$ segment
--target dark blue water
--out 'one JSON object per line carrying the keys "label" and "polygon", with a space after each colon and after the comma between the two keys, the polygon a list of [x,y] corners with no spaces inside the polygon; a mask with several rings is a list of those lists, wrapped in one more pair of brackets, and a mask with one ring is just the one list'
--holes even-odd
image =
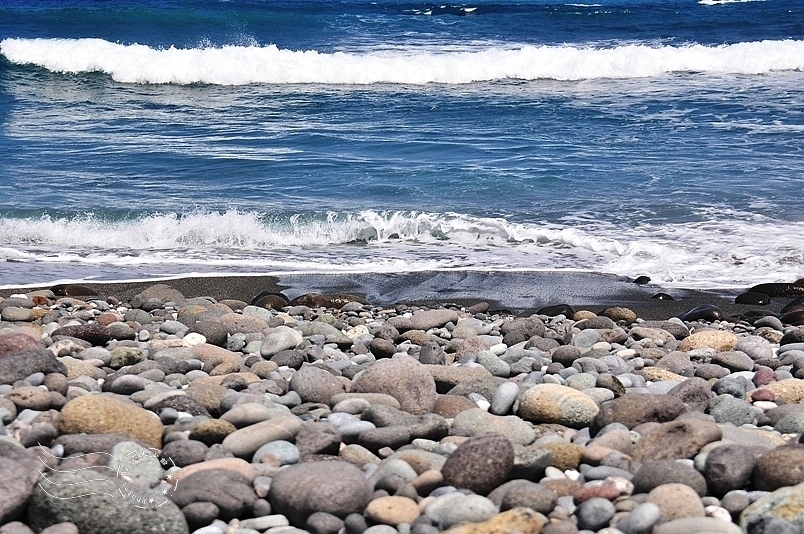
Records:
{"label": "dark blue water", "polygon": [[0,285],[89,278],[146,278],[190,272],[389,271],[441,268],[484,269],[568,269],[650,276],[666,285],[721,288],[804,276],[804,203],[801,198],[804,115],[804,2],[643,1],[482,3],[206,1],[179,2],[3,2],[0,13]]}

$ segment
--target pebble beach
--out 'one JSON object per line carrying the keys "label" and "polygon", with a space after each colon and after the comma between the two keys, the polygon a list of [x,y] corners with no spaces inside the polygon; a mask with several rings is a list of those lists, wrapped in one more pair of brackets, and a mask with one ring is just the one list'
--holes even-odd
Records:
{"label": "pebble beach", "polygon": [[521,275],[466,285],[466,273],[448,283],[434,275],[411,274],[394,280],[342,276],[332,279],[187,278],[168,281],[4,289],[0,296],[0,534],[60,533],[333,534],[577,534],[792,534],[804,531],[804,352],[804,282],[764,284],[732,296],[698,292],[669,292],[632,281],[578,274],[538,275],[537,290]]}

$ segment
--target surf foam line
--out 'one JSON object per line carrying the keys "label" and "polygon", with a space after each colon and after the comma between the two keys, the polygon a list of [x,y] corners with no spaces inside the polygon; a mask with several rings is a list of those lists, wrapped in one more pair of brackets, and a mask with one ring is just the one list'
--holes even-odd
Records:
{"label": "surf foam line", "polygon": [[129,220],[107,221],[91,216],[68,218],[0,218],[0,262],[5,272],[20,263],[26,269],[116,266],[124,270],[147,264],[166,273],[209,270],[242,272],[259,270],[321,272],[349,271],[370,272],[396,272],[439,269],[576,270],[631,276],[646,275],[668,287],[703,288],[745,287],[758,283],[799,279],[804,273],[804,243],[799,237],[804,231],[804,222],[782,222],[769,219],[746,220],[732,219],[621,228],[601,221],[576,227],[543,222],[515,223],[499,218],[485,218],[456,213],[376,212],[284,215],[273,218],[260,213],[230,211],[221,213],[157,214]]}
{"label": "surf foam line", "polygon": [[69,74],[105,73],[117,82],[145,84],[206,84],[223,85],[270,84],[325,84],[348,85],[387,84],[463,84],[501,80],[528,80],[549,79],[565,81],[608,78],[613,79],[646,78],[681,72],[757,75],[777,71],[804,71],[804,40],[771,40],[715,46],[696,44],[681,46],[651,46],[647,44],[628,44],[606,48],[579,46],[533,46],[472,48],[464,50],[398,49],[387,51],[322,53],[314,50],[294,51],[273,46],[230,46],[182,49],[172,47],[164,49],[137,44],[121,44],[99,39],[32,39],[8,38],[0,42],[0,53],[13,64],[38,66],[53,72]]}

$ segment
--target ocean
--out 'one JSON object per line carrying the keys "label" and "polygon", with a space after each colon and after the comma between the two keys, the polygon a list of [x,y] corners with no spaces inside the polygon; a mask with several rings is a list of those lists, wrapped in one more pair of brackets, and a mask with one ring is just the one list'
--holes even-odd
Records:
{"label": "ocean", "polygon": [[804,273],[804,0],[602,0],[585,3],[550,0],[450,3],[403,0],[118,0],[3,0],[0,4],[0,288],[72,281],[116,281],[190,275],[298,273],[387,273],[437,270],[586,272],[648,277],[666,287],[713,289],[795,280]]}

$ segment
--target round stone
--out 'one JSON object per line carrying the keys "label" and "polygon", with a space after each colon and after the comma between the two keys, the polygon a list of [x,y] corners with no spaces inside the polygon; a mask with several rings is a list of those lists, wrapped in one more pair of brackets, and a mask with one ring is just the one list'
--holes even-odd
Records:
{"label": "round stone", "polygon": [[577,428],[588,426],[599,412],[599,407],[593,400],[581,392],[569,387],[556,384],[539,384],[529,388],[521,394],[518,412],[520,416],[534,423],[555,423]]}
{"label": "round stone", "polygon": [[404,523],[412,523],[419,517],[420,513],[418,504],[413,500],[407,497],[396,496],[380,497],[370,502],[366,508],[365,515],[374,522],[395,526]]}

